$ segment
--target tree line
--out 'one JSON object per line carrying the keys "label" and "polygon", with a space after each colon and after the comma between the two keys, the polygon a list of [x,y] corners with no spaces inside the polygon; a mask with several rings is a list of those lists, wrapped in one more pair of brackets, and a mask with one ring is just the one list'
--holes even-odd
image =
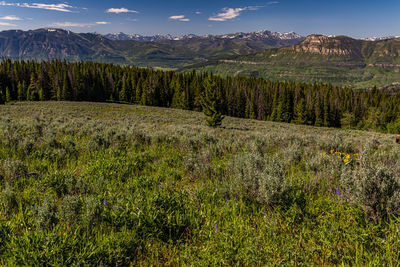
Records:
{"label": "tree line", "polygon": [[55,60],[46,62],[26,61],[12,61],[4,58],[0,64],[0,102],[19,101],[44,101],[48,100],[67,101],[92,101],[101,102],[108,101],[202,111],[202,100],[207,86],[211,81],[215,92],[211,95],[215,99],[222,114],[236,117],[320,126],[362,129],[372,129],[384,132],[400,133],[400,92],[386,91],[375,88],[368,90],[359,90],[351,88],[333,86],[329,84],[280,81],[241,77],[230,77],[224,78],[205,73],[180,73],[127,66],[89,62],[70,62]]}

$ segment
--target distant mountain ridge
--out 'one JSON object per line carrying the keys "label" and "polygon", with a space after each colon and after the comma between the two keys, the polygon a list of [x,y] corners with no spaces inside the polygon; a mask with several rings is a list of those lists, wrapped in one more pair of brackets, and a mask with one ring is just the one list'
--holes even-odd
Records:
{"label": "distant mountain ridge", "polygon": [[0,32],[0,57],[7,57],[15,60],[28,59],[42,60],[55,59],[65,59],[69,61],[90,60],[92,61],[154,67],[175,68],[195,63],[204,62],[211,59],[222,58],[237,55],[246,55],[262,51],[268,48],[283,47],[300,42],[304,38],[293,33],[282,34],[265,31],[247,34],[243,33],[230,34],[221,36],[206,36],[200,37],[193,35],[186,35],[178,38],[167,35],[147,37],[136,35],[117,34],[113,37],[92,33],[75,33],[71,31],[53,28],[44,28],[35,30],[24,31],[20,30],[10,30]]}
{"label": "distant mountain ridge", "polygon": [[199,38],[205,39],[209,38],[224,39],[265,39],[288,40],[302,41],[305,37],[302,36],[293,32],[282,33],[269,31],[270,30],[263,30],[259,31],[247,33],[242,32],[226,34],[218,35],[204,35],[202,36],[193,34],[189,34],[175,37],[169,34],[165,35],[144,36],[137,34],[126,34],[121,32],[112,34],[107,34],[102,36],[111,40],[130,40],[144,42],[154,42],[168,40],[170,41],[175,40],[175,41],[188,39]]}

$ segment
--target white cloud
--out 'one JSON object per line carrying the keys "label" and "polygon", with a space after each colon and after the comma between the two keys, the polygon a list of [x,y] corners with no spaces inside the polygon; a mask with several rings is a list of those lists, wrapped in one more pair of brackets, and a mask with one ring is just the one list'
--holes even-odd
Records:
{"label": "white cloud", "polygon": [[239,16],[242,11],[249,10],[253,11],[261,8],[264,6],[247,6],[249,7],[237,8],[229,8],[227,7],[222,9],[223,12],[217,14],[217,15],[211,17],[210,16],[208,20],[213,21],[225,21],[233,19]]}
{"label": "white cloud", "polygon": [[181,22],[186,22],[190,21],[190,19],[185,17],[185,15],[176,15],[174,16],[170,16],[169,19],[174,20],[183,21]]}
{"label": "white cloud", "polygon": [[50,10],[64,12],[72,12],[71,8],[73,8],[73,7],[67,4],[53,4],[33,3],[9,3],[4,1],[0,1],[0,6],[13,6],[29,8],[40,9]]}
{"label": "white cloud", "polygon": [[89,27],[97,25],[106,25],[110,24],[110,22],[102,21],[100,21],[92,23],[80,23],[72,22],[66,21],[68,22],[56,22],[50,25],[52,27],[85,27]]}
{"label": "white cloud", "polygon": [[6,22],[0,22],[0,26],[15,26],[17,25],[13,24]]}
{"label": "white cloud", "polygon": [[195,14],[199,15],[203,13],[199,11],[197,11],[196,10]]}
{"label": "white cloud", "polygon": [[22,6],[23,7],[41,9],[51,10],[55,11],[68,12],[73,12],[68,8],[72,8],[72,6],[65,4],[50,4],[34,3],[30,4],[26,3],[23,3]]}
{"label": "white cloud", "polygon": [[22,19],[18,17],[17,17],[14,15],[7,15],[9,16],[0,17],[1,20],[5,20],[18,21]]}
{"label": "white cloud", "polygon": [[183,15],[176,15],[174,16],[170,16],[169,19],[176,20],[183,19],[186,17]]}
{"label": "white cloud", "polygon": [[49,26],[56,27],[88,27],[93,26],[93,23],[82,23],[66,22],[56,22],[52,24]]}
{"label": "white cloud", "polygon": [[267,5],[278,4],[281,2],[275,1],[271,1],[267,3]]}
{"label": "white cloud", "polygon": [[139,12],[134,10],[130,10],[126,8],[122,8],[124,7],[120,8],[108,8],[110,9],[106,10],[106,13],[113,13],[117,14],[124,13],[139,13]]}

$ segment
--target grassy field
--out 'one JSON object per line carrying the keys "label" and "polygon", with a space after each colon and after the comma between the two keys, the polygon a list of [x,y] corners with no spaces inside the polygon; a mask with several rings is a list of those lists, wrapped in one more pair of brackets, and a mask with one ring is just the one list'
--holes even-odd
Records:
{"label": "grassy field", "polygon": [[398,266],[400,262],[400,164],[400,145],[394,144],[394,135],[301,126],[232,118],[225,118],[222,128],[214,129],[207,127],[202,114],[188,111],[116,104],[57,102],[21,102],[0,107],[0,265],[12,266],[19,265],[77,265],[134,266],[147,265],[193,265],[197,266],[218,265],[319,265]]}

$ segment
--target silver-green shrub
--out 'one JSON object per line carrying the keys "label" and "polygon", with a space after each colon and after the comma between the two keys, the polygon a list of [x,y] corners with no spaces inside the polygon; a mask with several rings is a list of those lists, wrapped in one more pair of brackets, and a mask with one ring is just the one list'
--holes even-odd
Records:
{"label": "silver-green shrub", "polygon": [[5,160],[0,168],[0,173],[4,180],[11,183],[16,180],[27,176],[28,172],[28,167],[22,161],[18,160],[12,160],[8,159],[6,160]]}
{"label": "silver-green shrub", "polygon": [[5,210],[7,211],[11,211],[16,208],[18,203],[17,202],[16,194],[12,187],[7,183],[4,189],[1,193],[0,198],[0,202]]}
{"label": "silver-green shrub", "polygon": [[95,224],[96,221],[100,218],[101,210],[101,204],[100,202],[96,197],[92,196],[88,196],[85,200],[85,204],[83,209],[82,212],[82,220],[89,226]]}
{"label": "silver-green shrub", "polygon": [[359,166],[353,169],[351,168],[344,168],[340,180],[341,190],[343,190],[343,197],[344,197],[352,202],[361,206],[371,219],[377,222],[381,219],[391,215],[400,215],[400,187],[399,178],[396,173],[382,165],[367,164],[364,159]]}
{"label": "silver-green shrub", "polygon": [[43,229],[47,229],[52,227],[56,224],[57,224],[58,220],[56,215],[57,211],[56,201],[52,198],[46,198],[39,207],[36,207],[34,211],[35,215],[35,220],[38,227]]}
{"label": "silver-green shrub", "polygon": [[82,201],[79,196],[75,195],[68,195],[63,198],[63,202],[62,203],[59,207],[57,215],[60,220],[68,223],[72,223],[78,220],[79,219],[83,204]]}
{"label": "silver-green shrub", "polygon": [[253,153],[245,153],[244,155],[235,157],[232,163],[232,171],[231,192],[244,190],[244,193],[250,198],[270,206],[284,202],[288,194],[292,189],[292,182],[286,178],[286,172],[283,164],[278,158],[265,158]]}

